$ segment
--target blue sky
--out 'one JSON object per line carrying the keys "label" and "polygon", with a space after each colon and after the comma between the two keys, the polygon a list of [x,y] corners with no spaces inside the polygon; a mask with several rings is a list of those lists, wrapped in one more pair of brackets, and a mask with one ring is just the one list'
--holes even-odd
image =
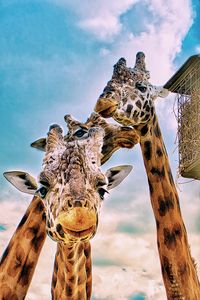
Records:
{"label": "blue sky", "polygon": [[[30,143],[38,138],[45,136],[50,124],[55,123],[61,124],[65,128],[63,118],[65,114],[71,114],[78,119],[84,121],[92,111],[96,100],[111,76],[113,64],[123,55],[127,60],[129,66],[133,66],[136,52],[143,50],[146,54],[147,66],[151,73],[151,80],[153,84],[163,85],[184,62],[190,56],[200,52],[200,1],[196,0],[114,0],[100,0],[94,1],[82,0],[1,0],[0,5],[0,115],[1,139],[0,164],[0,184],[1,188],[0,201],[4,201],[7,196],[11,199],[27,198],[16,192],[5,180],[1,174],[7,170],[26,170],[37,176],[40,170],[43,154],[29,147]],[[115,230],[121,234],[145,233],[149,229],[154,228],[154,222],[149,201],[148,188],[139,146],[136,146],[133,152],[124,150],[114,155],[105,168],[119,164],[130,163],[134,165],[134,170],[118,190],[114,191],[105,205],[105,209],[113,214],[117,221]],[[175,177],[178,163],[176,147],[174,143],[176,136],[176,122],[173,112],[174,96],[170,95],[166,100],[157,100],[156,106],[162,130]],[[198,182],[190,185],[181,185],[181,194],[183,210],[189,230],[199,232],[200,226],[198,221],[200,213],[198,205],[200,196],[200,190]],[[193,200],[188,209],[188,192]],[[127,219],[119,218],[119,211]],[[130,299],[136,299],[133,293]],[[126,199],[127,205],[121,199]],[[133,213],[129,212],[132,207]]]}
{"label": "blue sky", "polygon": [[[70,113],[84,121],[91,111],[98,96],[112,72],[112,66],[120,56],[125,56],[130,64],[134,64],[134,56],[140,45],[148,51],[148,60],[154,62],[154,57],[158,57],[155,48],[157,41],[154,36],[160,25],[166,27],[163,31],[167,38],[172,34],[174,39],[177,38],[176,45],[169,45],[169,49],[164,54],[160,53],[161,60],[165,59],[162,66],[161,62],[156,62],[156,70],[161,66],[162,70],[166,65],[166,72],[153,74],[153,79],[162,77],[162,85],[169,78],[168,73],[182,64],[187,57],[195,53],[200,46],[199,19],[199,1],[176,1],[184,4],[187,10],[182,16],[182,23],[180,22],[177,8],[170,8],[170,0],[166,7],[168,15],[159,10],[159,1],[111,1],[107,4],[103,1],[95,1],[95,5],[88,1],[71,1],[8,0],[1,1],[0,8],[0,90],[1,100],[0,105],[1,121],[1,150],[0,157],[1,165],[0,173],[7,169],[14,168],[26,168],[38,173],[42,155],[29,148],[30,142],[46,134],[49,124],[56,122],[61,123],[64,127],[63,114]],[[174,31],[168,20],[165,25],[164,18],[171,18],[172,14],[177,14],[177,23],[180,23]],[[145,43],[145,34],[151,36],[143,47],[142,34]],[[147,46],[151,41],[156,44]],[[1,183],[4,183],[1,175]],[[170,44],[174,41],[170,39]]]}
{"label": "blue sky", "polygon": [[[132,0],[120,1],[95,1],[91,5],[91,1],[82,1],[49,0],[43,1],[8,0],[1,1],[0,8],[0,95],[1,131],[0,174],[5,170],[12,169],[27,169],[37,175],[40,169],[42,154],[29,147],[29,143],[46,134],[49,124],[56,122],[64,126],[63,117],[67,112],[84,121],[91,112],[95,102],[112,73],[112,66],[120,56],[124,56],[130,65],[133,65],[136,51],[142,50],[146,52],[148,65],[152,75],[152,82],[156,84],[164,84],[178,67],[191,55],[200,51],[200,35],[199,31],[200,17],[200,5],[199,1],[178,0],[175,5],[172,1],[166,1],[163,6],[161,0],[141,1]],[[125,155],[123,151],[113,158],[114,162],[127,160],[132,161],[132,152]],[[172,148],[173,138],[170,129],[166,133],[166,143]],[[161,113],[167,108],[170,112],[172,100],[161,104]],[[1,174],[0,177],[0,183],[8,188],[7,184]],[[180,14],[180,6],[186,7]],[[136,150],[136,163],[139,155]]]}

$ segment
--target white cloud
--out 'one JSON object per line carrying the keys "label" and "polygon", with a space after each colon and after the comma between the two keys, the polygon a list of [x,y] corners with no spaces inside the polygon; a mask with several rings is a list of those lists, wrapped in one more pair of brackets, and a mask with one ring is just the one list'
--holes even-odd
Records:
{"label": "white cloud", "polygon": [[100,56],[104,57],[110,54],[110,50],[108,48],[102,47],[104,48],[101,48],[99,52],[100,54]]}
{"label": "white cloud", "polygon": [[83,1],[79,0],[72,1],[62,0],[53,0],[56,4],[64,6],[73,10],[74,13],[78,16],[80,20],[79,19],[78,25],[83,29],[93,34],[97,38],[101,40],[105,40],[107,41],[117,34],[119,34],[122,28],[122,24],[120,20],[120,16],[133,6],[139,0],[109,0],[111,1],[103,0],[90,1],[88,0]]}
{"label": "white cloud", "polygon": [[[146,59],[147,69],[150,70],[151,77],[150,81],[154,84],[159,85],[164,85],[174,73],[177,68],[174,64],[174,60],[177,54],[181,51],[182,43],[193,22],[193,15],[190,0],[180,0],[176,1],[170,0],[144,0],[140,2],[145,4],[147,11],[149,11],[149,15],[144,16],[143,23],[146,23],[146,27],[145,31],[136,34],[125,29],[118,37],[112,45],[111,52],[115,58],[115,62],[120,57],[125,57],[129,66],[133,66],[135,62],[135,54],[139,51],[143,51],[146,55]],[[156,105],[158,114],[161,121],[165,122],[165,126],[173,132],[175,140],[177,126],[177,122],[174,116],[173,111],[174,95],[170,94],[166,99],[157,98]],[[138,24],[141,20],[137,20]],[[180,9],[181,6],[185,9]]]}
{"label": "white cloud", "polygon": [[[101,217],[101,225],[95,237],[92,241],[93,267],[93,295],[96,299],[119,300],[129,300],[131,295],[144,294],[148,300],[158,300],[166,298],[165,291],[163,285],[156,243],[156,233],[134,234],[120,233],[116,231],[117,223],[127,216],[126,214],[118,215],[114,212],[104,211]],[[39,299],[48,300],[50,297],[50,289],[53,266],[54,257],[56,249],[56,243],[47,238],[38,263],[27,297],[28,300]],[[0,212],[7,212],[0,215],[1,221],[7,224],[8,230],[0,233],[0,253],[2,253],[27,206],[27,203],[14,201],[10,202],[4,202],[0,203]],[[200,258],[200,252],[199,250],[200,238],[199,234],[191,234],[189,239],[192,246],[192,253],[198,262]],[[193,199],[193,210],[195,214],[195,206],[198,206],[198,199]],[[134,208],[132,203],[130,210],[134,213],[134,209],[137,210],[137,202]],[[135,215],[140,214],[140,207]]]}
{"label": "white cloud", "polygon": [[[118,44],[113,47],[116,56],[126,56],[133,66],[135,60],[134,56],[137,51],[144,51],[146,54],[147,66],[151,73],[152,81],[161,84],[168,80],[174,70],[173,61],[175,57],[181,50],[182,42],[186,35],[192,23],[192,12],[189,0],[181,0],[177,1],[169,0],[166,1],[162,0],[149,0],[145,1],[152,19],[147,18],[146,23],[146,31],[136,35],[132,32],[127,32],[119,39]],[[184,7],[184,9],[180,9],[180,7]]]}
{"label": "white cloud", "polygon": [[195,49],[196,53],[199,54],[200,54],[200,45],[197,45]]}

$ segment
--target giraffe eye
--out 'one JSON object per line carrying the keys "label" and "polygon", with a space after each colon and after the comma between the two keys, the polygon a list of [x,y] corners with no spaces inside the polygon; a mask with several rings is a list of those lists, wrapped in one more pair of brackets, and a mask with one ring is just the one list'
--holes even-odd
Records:
{"label": "giraffe eye", "polygon": [[147,88],[143,83],[137,82],[135,86],[137,86],[135,87],[143,93],[146,92]]}
{"label": "giraffe eye", "polygon": [[44,186],[40,187],[37,191],[37,192],[42,199],[44,199],[45,198],[48,191],[48,189]]}
{"label": "giraffe eye", "polygon": [[101,199],[103,200],[104,198],[105,193],[109,193],[108,192],[107,190],[103,188],[99,188],[98,191],[99,194]]}
{"label": "giraffe eye", "polygon": [[88,134],[88,131],[85,129],[81,129],[83,128],[79,129],[74,133],[74,137],[75,136],[79,138],[83,137],[84,135]]}

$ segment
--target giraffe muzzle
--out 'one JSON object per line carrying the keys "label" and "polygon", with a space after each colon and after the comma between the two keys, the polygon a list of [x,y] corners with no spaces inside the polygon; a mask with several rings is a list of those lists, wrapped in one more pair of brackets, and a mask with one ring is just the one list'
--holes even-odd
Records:
{"label": "giraffe muzzle", "polygon": [[92,233],[96,230],[97,219],[96,212],[84,207],[75,207],[73,208],[67,212],[63,212],[59,215],[57,223],[58,222],[62,227],[62,229],[65,234],[68,234],[78,238],[90,235]]}
{"label": "giraffe muzzle", "polygon": [[99,98],[95,106],[94,111],[100,114],[102,117],[107,118],[111,117],[115,112],[118,106],[118,101],[112,98]]}

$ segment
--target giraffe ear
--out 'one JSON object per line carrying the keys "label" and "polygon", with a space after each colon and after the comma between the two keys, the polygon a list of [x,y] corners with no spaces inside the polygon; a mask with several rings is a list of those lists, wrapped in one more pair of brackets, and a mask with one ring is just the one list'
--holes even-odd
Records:
{"label": "giraffe ear", "polygon": [[37,140],[32,143],[31,144],[30,146],[37,149],[41,151],[45,151],[46,145],[46,138],[41,138]]}
{"label": "giraffe ear", "polygon": [[4,177],[14,186],[20,191],[29,194],[34,194],[38,187],[34,177],[25,172],[19,171],[11,171],[9,172],[4,172]]}
{"label": "giraffe ear", "polygon": [[131,165],[122,165],[120,166],[114,167],[107,170],[106,175],[108,179],[108,190],[112,189],[118,185],[126,178],[133,168]]}
{"label": "giraffe ear", "polygon": [[158,93],[158,97],[164,98],[168,96],[169,92],[170,91],[165,88],[161,87],[157,87],[159,92]]}

